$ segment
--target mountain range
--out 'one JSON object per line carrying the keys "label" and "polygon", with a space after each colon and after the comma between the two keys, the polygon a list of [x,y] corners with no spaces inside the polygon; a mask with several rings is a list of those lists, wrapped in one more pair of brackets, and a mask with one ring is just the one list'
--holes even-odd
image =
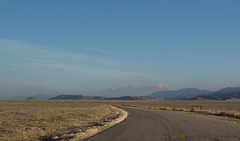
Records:
{"label": "mountain range", "polygon": [[187,89],[173,90],[168,90],[155,92],[149,95],[148,96],[164,100],[183,100],[195,97],[201,95],[207,94],[210,91],[206,90],[202,90],[195,88],[185,88]]}
{"label": "mountain range", "polygon": [[217,91],[212,91],[196,89],[197,88],[191,88],[176,90],[172,90],[160,91],[153,93],[149,95],[148,96],[164,100],[205,100],[203,99],[210,100],[217,100],[236,99],[240,99],[240,87],[227,87],[229,88],[224,88]]}
{"label": "mountain range", "polygon": [[97,95],[101,94],[102,96],[109,97],[117,97],[126,95],[129,96],[141,96],[152,93],[158,91],[166,90],[171,89],[171,86],[169,86],[165,84],[146,85],[132,84],[132,85],[120,87],[118,88],[110,88],[106,89],[99,93]]}
{"label": "mountain range", "polygon": [[[224,88],[217,91],[202,90],[195,88],[189,88],[177,90],[170,90],[158,91],[145,96],[126,96],[114,97],[94,96],[74,95],[69,94],[65,94],[59,95],[48,99],[55,100],[219,100],[236,99],[240,99],[240,87],[227,87],[229,88]],[[34,99],[34,97],[32,97],[28,99]]]}
{"label": "mountain range", "polygon": [[67,95],[63,94],[49,99],[50,100],[150,100],[154,99],[154,98],[147,96],[130,96],[114,97],[107,97],[95,96],[91,96],[75,95]]}
{"label": "mountain range", "polygon": [[227,87],[229,88],[225,88],[217,91],[211,92],[206,93],[208,94],[201,95],[194,97],[188,99],[190,100],[198,100],[202,99],[215,100],[220,100],[235,99],[240,99],[240,87]]}

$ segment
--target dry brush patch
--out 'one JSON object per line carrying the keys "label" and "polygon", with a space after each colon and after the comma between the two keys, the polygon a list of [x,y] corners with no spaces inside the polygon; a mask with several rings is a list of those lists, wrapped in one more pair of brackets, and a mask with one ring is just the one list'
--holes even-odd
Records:
{"label": "dry brush patch", "polygon": [[240,120],[240,100],[219,101],[204,100],[190,101],[162,101],[158,100],[154,101],[149,100],[147,101],[111,101],[110,103],[114,104],[119,104],[123,106],[136,107],[140,108],[155,109],[163,110],[178,111],[190,112],[195,113],[207,115],[212,115],[219,116],[231,119],[235,119]]}
{"label": "dry brush patch", "polygon": [[101,102],[97,101],[61,101],[39,100],[0,100],[0,140],[38,140],[59,135],[64,134],[78,130],[89,125],[94,124],[99,121],[107,118],[113,116],[110,106]]}

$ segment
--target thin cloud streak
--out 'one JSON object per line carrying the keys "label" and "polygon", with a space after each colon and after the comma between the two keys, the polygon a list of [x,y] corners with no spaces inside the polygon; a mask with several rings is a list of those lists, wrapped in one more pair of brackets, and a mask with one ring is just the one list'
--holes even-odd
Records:
{"label": "thin cloud streak", "polygon": [[231,62],[231,64],[233,64],[240,63],[240,60],[235,61]]}
{"label": "thin cloud streak", "polygon": [[88,73],[100,76],[116,78],[120,77],[120,78],[124,76],[131,77],[153,77],[150,75],[137,73],[129,72],[119,71],[115,70],[111,70],[97,69],[97,70],[93,68],[82,67],[78,67],[69,65],[53,64],[32,64],[38,66],[42,66],[51,68],[60,69],[68,70],[77,72],[78,74],[83,73]]}
{"label": "thin cloud streak", "polygon": [[89,51],[96,52],[104,54],[113,55],[114,55],[114,53],[110,51],[100,49],[92,48],[80,48],[87,51]]}
{"label": "thin cloud streak", "polygon": [[60,51],[52,49],[50,50],[51,49],[45,50],[47,49],[40,49],[43,48],[47,48],[44,46],[42,46],[28,43],[20,41],[14,40],[10,40],[0,39],[0,48],[2,53],[4,53],[9,54],[24,57],[27,59],[37,59],[48,60],[48,61],[60,59],[61,60],[74,60],[92,62],[117,64],[118,63],[113,61],[93,56],[92,56],[81,54],[68,53],[64,53]]}
{"label": "thin cloud streak", "polygon": [[82,54],[70,53],[65,53],[62,51],[51,49],[47,50],[45,46],[36,45],[20,41],[0,39],[0,51],[2,52],[0,57],[2,61],[0,63],[6,65],[18,66],[22,66],[22,68],[29,67],[36,69],[37,67],[52,68],[59,70],[67,70],[77,75],[82,73],[90,75],[97,75],[102,77],[115,78],[122,78],[120,77],[127,78],[136,77],[153,78],[157,78],[147,74],[142,74],[137,72],[129,71],[124,70],[128,65],[113,61],[93,56],[86,55]]}
{"label": "thin cloud streak", "polygon": [[95,49],[88,49],[90,50],[101,53],[113,55],[114,53],[110,51],[103,50]]}

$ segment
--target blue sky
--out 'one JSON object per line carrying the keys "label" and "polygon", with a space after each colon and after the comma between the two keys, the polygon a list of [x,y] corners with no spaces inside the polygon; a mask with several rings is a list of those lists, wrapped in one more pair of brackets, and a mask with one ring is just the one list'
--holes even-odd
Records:
{"label": "blue sky", "polygon": [[44,0],[38,1],[26,0],[16,1],[1,0],[0,6],[0,96],[5,96],[66,93],[91,95],[108,88],[126,88],[135,84],[143,86],[166,86],[165,88],[177,89],[191,87],[213,90],[231,86],[240,86],[239,74],[240,70],[240,17],[240,2],[236,0],[203,0],[199,1],[185,0],[110,0],[74,0],[70,1],[62,0]]}

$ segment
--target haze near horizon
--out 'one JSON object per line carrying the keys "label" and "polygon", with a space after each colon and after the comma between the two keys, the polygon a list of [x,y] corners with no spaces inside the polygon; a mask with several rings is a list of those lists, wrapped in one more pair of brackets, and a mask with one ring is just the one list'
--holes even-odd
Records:
{"label": "haze near horizon", "polygon": [[[19,1],[15,0],[11,1],[0,1],[0,99],[14,96],[43,94],[48,95],[65,94],[103,95],[110,90],[118,90],[125,94],[132,92],[142,94],[159,90],[189,88],[197,88],[207,90],[216,90],[226,87],[236,87],[240,86],[239,74],[240,70],[240,17],[240,2],[235,0],[231,1],[216,0],[210,1],[205,0],[197,1],[184,0],[158,1],[154,0],[146,1],[142,0],[136,1],[112,1],[108,0],[100,1],[75,1],[53,0],[32,1],[26,0]],[[114,96],[121,96],[121,93],[112,92]]]}

